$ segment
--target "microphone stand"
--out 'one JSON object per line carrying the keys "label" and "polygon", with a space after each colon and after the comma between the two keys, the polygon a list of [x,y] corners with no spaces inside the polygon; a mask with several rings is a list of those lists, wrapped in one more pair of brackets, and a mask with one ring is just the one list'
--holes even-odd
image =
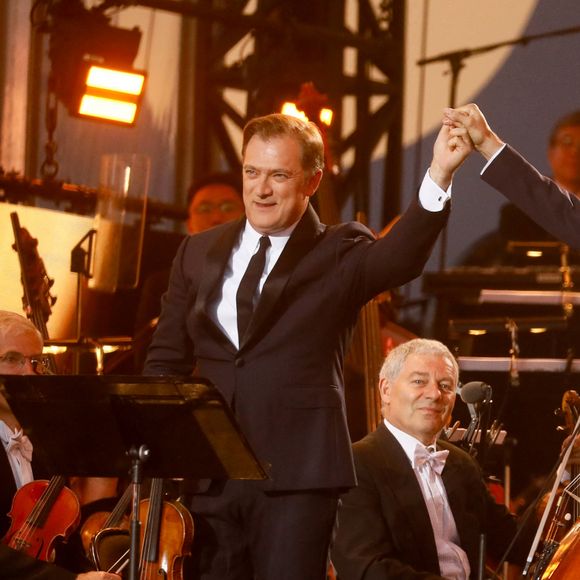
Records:
{"label": "microphone stand", "polygon": [[518,340],[518,328],[516,322],[512,319],[508,319],[505,326],[510,335],[510,367],[509,371],[510,383],[510,387],[519,387],[520,385],[519,373],[517,363],[520,351]]}
{"label": "microphone stand", "polygon": [[[436,62],[449,62],[450,70],[450,85],[449,108],[455,108],[456,104],[456,97],[459,74],[464,65],[463,61],[469,57],[492,51],[506,46],[521,45],[525,46],[531,42],[546,38],[555,37],[578,33],[580,32],[580,26],[532,35],[523,36],[516,39],[485,45],[471,49],[462,49],[455,51],[444,53],[431,57],[418,60],[415,64],[422,66]],[[445,269],[446,262],[447,242],[447,227],[446,225],[441,233],[439,268],[440,272]]]}

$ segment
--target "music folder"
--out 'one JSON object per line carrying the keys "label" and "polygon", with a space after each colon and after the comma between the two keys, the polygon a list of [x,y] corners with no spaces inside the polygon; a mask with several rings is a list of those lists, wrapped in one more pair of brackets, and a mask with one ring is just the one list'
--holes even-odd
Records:
{"label": "music folder", "polygon": [[131,468],[131,460],[126,453],[132,448],[147,445],[151,454],[143,466],[143,476],[167,478],[197,478],[262,480],[268,477],[241,431],[231,411],[217,389],[206,380],[189,377],[159,377],[86,375],[16,376],[0,376],[0,389],[34,446],[34,458],[50,474],[103,477],[126,476]]}

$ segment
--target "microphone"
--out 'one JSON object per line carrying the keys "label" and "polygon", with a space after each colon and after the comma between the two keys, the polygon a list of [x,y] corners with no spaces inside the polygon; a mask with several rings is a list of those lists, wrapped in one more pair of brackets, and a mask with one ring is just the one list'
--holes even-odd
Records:
{"label": "microphone", "polygon": [[491,386],[481,381],[475,381],[465,384],[460,390],[460,396],[463,402],[470,404],[485,403],[490,401],[492,388]]}

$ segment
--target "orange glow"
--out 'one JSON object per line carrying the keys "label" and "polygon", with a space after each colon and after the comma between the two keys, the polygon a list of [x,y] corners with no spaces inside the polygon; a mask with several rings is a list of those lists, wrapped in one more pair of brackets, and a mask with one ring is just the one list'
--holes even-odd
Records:
{"label": "orange glow", "polygon": [[98,66],[91,66],[88,72],[87,77],[86,86],[92,88],[103,89],[131,95],[140,95],[143,89],[145,75],[140,73],[128,72],[106,68]]}
{"label": "orange glow", "polygon": [[295,103],[291,102],[285,102],[282,107],[281,113],[286,115],[295,117],[303,120],[304,121],[310,121],[306,115],[303,111],[298,110]]}
{"label": "orange glow", "polygon": [[137,110],[137,103],[123,101],[91,95],[84,95],[79,106],[79,115],[129,124],[134,122]]}
{"label": "orange glow", "polygon": [[331,126],[333,118],[333,113],[332,109],[326,108],[321,108],[319,118],[321,122],[327,126]]}

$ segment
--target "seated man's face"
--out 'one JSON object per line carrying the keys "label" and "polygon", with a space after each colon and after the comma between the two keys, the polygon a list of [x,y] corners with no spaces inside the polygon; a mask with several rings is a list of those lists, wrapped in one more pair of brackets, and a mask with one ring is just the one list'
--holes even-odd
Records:
{"label": "seated man's face", "polygon": [[435,354],[411,354],[407,358],[397,378],[392,383],[382,378],[379,387],[386,419],[397,428],[416,438],[426,445],[432,444],[439,433],[447,424],[452,412],[456,396],[455,391],[457,380],[452,363],[445,357]]}
{"label": "seated man's face", "polygon": [[43,344],[35,334],[29,333],[16,336],[5,337],[0,343],[0,374],[27,375],[32,375],[38,372],[42,373],[41,365],[35,363],[34,361],[42,357]]}
{"label": "seated man's face", "polygon": [[241,217],[244,212],[244,206],[241,196],[231,186],[224,184],[213,183],[199,189],[194,196],[188,209],[188,214],[187,227],[190,234],[198,233],[213,227]]}

